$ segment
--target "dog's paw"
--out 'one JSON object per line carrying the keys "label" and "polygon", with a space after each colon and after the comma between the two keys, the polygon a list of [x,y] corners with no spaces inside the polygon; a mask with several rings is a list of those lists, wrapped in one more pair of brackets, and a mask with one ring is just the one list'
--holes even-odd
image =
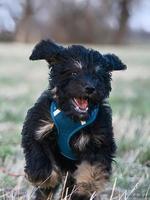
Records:
{"label": "dog's paw", "polygon": [[59,173],[57,171],[53,170],[52,170],[51,174],[48,178],[47,180],[43,181],[42,185],[43,185],[42,189],[43,187],[46,188],[54,188],[58,185],[59,185],[61,181],[61,177]]}
{"label": "dog's paw", "polygon": [[25,175],[26,179],[30,181],[34,186],[47,189],[50,188],[54,188],[61,183],[61,175],[58,171],[57,172],[54,168],[51,173],[47,178],[40,180],[33,180],[32,176],[31,178],[27,173]]}

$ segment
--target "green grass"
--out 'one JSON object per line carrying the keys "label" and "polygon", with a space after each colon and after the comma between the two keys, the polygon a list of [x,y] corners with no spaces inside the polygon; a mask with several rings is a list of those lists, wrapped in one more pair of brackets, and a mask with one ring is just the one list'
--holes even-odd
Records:
{"label": "green grass", "polygon": [[126,81],[122,80],[118,80],[118,84],[116,84],[114,89],[113,90],[113,94],[110,99],[110,101],[113,107],[114,112],[119,112],[123,113],[125,110],[129,109],[132,115],[135,116],[139,115],[140,116],[149,116],[150,114],[150,108],[149,104],[150,100],[150,91],[149,93],[150,80],[148,79],[140,80],[136,79],[134,80]]}
{"label": "green grass", "polygon": [[[150,48],[147,46],[124,47],[106,46],[96,46],[97,49],[105,53],[112,52],[118,54],[128,66],[128,70],[121,72],[113,72],[112,91],[110,98],[110,102],[113,110],[113,119],[115,135],[118,148],[116,158],[116,162],[113,166],[113,173],[110,185],[111,189],[115,179],[117,178],[117,189],[124,192],[127,191],[127,195],[139,181],[140,183],[134,193],[134,195],[141,197],[134,197],[134,198],[144,200],[144,196],[148,190],[149,186],[150,164],[150,105],[150,94],[149,90],[150,84]],[[28,58],[33,47],[32,45],[14,44],[0,44],[0,97],[0,188],[11,188],[19,184],[21,189],[31,188],[27,184],[23,178],[20,183],[20,178],[10,176],[8,172],[12,172],[15,174],[22,174],[23,170],[23,157],[20,145],[21,141],[21,136],[20,134],[23,122],[27,111],[34,103],[40,94],[47,86],[48,69],[45,62],[30,62]],[[2,167],[6,168],[6,172],[1,172]]]}

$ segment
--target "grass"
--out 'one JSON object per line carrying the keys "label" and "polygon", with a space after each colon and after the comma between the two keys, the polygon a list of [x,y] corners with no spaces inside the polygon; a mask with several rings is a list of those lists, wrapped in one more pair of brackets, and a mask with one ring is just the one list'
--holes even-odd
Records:
{"label": "grass", "polygon": [[[149,87],[150,85],[150,58],[149,54],[150,48],[147,46],[127,46],[123,47],[107,46],[96,46],[96,48],[104,53],[111,52],[115,53],[121,57],[128,66],[128,70],[123,72],[113,72],[112,91],[110,101],[113,111],[113,121],[116,141],[118,146],[118,149],[116,157],[113,167],[113,174],[110,183],[102,195],[102,200],[114,199],[119,200],[146,200],[150,199],[150,182],[150,139],[149,135],[150,131],[150,105],[149,107],[150,97]],[[33,62],[27,61],[33,46],[32,45],[16,44],[10,43],[12,44],[0,44],[0,101],[0,189],[0,199],[6,199],[6,194],[8,199],[25,199],[21,197],[15,192],[19,190],[24,194],[32,189],[23,177],[23,163],[24,163],[22,151],[20,145],[21,136],[20,135],[23,121],[27,111],[33,104],[43,89],[47,87],[47,75],[48,69],[45,62]],[[112,195],[112,189],[115,181],[116,184]]]}

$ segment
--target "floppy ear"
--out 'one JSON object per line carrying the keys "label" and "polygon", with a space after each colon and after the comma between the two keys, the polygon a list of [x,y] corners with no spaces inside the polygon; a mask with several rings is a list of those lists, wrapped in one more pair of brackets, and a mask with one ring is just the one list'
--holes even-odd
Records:
{"label": "floppy ear", "polygon": [[124,70],[128,67],[114,54],[107,54],[103,55],[103,56],[106,62],[106,70],[109,71],[120,70]]}
{"label": "floppy ear", "polygon": [[28,58],[31,60],[39,60],[44,59],[49,63],[53,62],[63,49],[63,47],[58,45],[55,43],[49,40],[43,40],[37,44],[34,48],[30,57]]}

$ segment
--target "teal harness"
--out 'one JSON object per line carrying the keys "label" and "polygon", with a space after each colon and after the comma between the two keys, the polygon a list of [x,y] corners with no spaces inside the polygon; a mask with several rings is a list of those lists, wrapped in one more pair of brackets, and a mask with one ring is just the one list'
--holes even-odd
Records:
{"label": "teal harness", "polygon": [[72,160],[77,160],[77,156],[76,155],[71,148],[70,144],[70,140],[72,136],[78,133],[78,131],[92,123],[96,118],[99,109],[97,108],[99,107],[94,108],[89,117],[86,121],[76,122],[74,121],[70,118],[62,111],[57,107],[57,104],[54,100],[51,104],[50,109],[50,113],[54,123],[57,129],[58,133],[57,138],[59,140],[57,140],[60,151],[62,155]]}

